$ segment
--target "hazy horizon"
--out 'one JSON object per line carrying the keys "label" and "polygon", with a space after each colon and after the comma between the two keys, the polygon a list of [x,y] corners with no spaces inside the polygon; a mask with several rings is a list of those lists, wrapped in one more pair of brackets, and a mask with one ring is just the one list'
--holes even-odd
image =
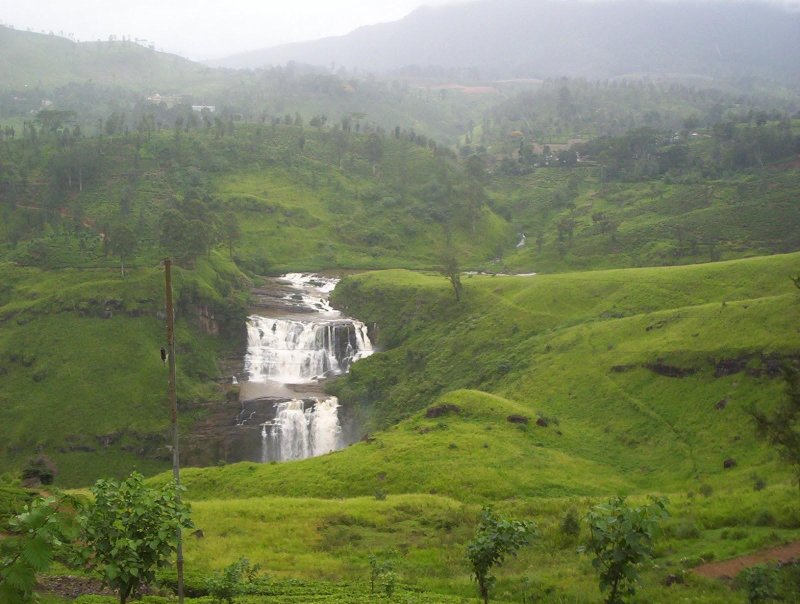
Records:
{"label": "hazy horizon", "polygon": [[222,58],[230,55],[288,43],[346,34],[360,27],[400,19],[422,6],[441,6],[470,0],[383,0],[372,2],[360,0],[342,0],[332,3],[321,0],[298,0],[280,7],[254,0],[230,0],[221,11],[219,5],[208,0],[172,0],[168,1],[143,0],[133,3],[114,0],[74,0],[68,3],[58,0],[31,0],[25,3],[15,3],[0,7],[0,23],[22,30],[57,34],[83,41],[108,40],[110,36],[123,37],[154,45],[158,49],[199,61]]}
{"label": "hazy horizon", "polygon": [[[158,0],[143,0],[133,3],[116,0],[74,0],[68,3],[61,0],[31,0],[24,3],[15,3],[0,7],[0,22],[16,29],[56,34],[82,41],[108,40],[110,36],[123,37],[198,61],[219,59],[232,55],[284,44],[346,34],[360,27],[401,19],[422,6],[438,6],[476,1],[472,0],[384,0],[369,2],[361,0],[342,0],[332,3],[321,0],[299,0],[281,7],[253,0],[230,0],[223,10],[209,0]],[[752,0],[758,2],[800,7],[800,0]]]}

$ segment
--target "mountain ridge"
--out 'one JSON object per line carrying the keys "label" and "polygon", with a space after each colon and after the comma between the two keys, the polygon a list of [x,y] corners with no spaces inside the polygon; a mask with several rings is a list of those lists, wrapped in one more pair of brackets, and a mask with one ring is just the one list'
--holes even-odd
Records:
{"label": "mountain ridge", "polygon": [[800,55],[800,13],[789,8],[757,3],[726,4],[719,2],[636,3],[626,0],[618,2],[570,3],[545,0],[533,3],[516,0],[482,0],[470,3],[418,9],[399,21],[362,27],[346,35],[278,46],[236,55],[208,64],[216,67],[253,68],[292,61],[320,65],[336,65],[385,73],[408,67],[474,68],[482,77],[618,77],[633,73],[703,75],[725,78],[734,74],[797,79],[800,71],[791,58]]}

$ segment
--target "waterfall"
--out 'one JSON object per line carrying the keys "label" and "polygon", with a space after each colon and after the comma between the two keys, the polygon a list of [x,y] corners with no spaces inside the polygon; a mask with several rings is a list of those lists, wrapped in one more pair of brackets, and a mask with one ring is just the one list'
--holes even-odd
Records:
{"label": "waterfall", "polygon": [[261,383],[270,380],[286,384],[301,384],[314,382],[322,378],[346,373],[352,363],[373,353],[365,324],[354,320],[306,320],[271,318],[253,315],[248,318],[248,344],[244,367],[250,382]]}
{"label": "waterfall", "polygon": [[314,398],[312,404],[306,409],[306,401],[298,399],[277,403],[275,419],[262,425],[262,460],[266,460],[271,454],[279,461],[295,460],[324,454],[336,450],[341,447],[340,439],[341,433],[338,416],[338,401],[335,396],[320,401]]}
{"label": "waterfall", "polygon": [[274,284],[265,294],[272,316],[252,315],[247,318],[247,345],[241,391],[249,393],[249,406],[269,404],[269,413],[265,407],[255,415],[246,413],[244,405],[237,419],[239,426],[259,425],[261,438],[259,459],[263,462],[295,460],[328,453],[344,446],[338,411],[339,403],[335,397],[319,397],[322,380],[347,373],[353,363],[374,353],[366,326],[359,321],[346,317],[332,307],[328,299],[338,280],[313,274],[291,273],[274,280]]}

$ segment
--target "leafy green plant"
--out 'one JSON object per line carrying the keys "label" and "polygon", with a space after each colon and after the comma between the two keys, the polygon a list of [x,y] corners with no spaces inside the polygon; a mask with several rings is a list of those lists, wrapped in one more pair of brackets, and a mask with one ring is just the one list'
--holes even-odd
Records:
{"label": "leafy green plant", "polygon": [[250,564],[247,558],[242,557],[222,571],[206,579],[206,588],[216,602],[224,602],[228,604],[233,604],[236,596],[250,593],[265,581],[265,577],[259,577],[259,566]]}
{"label": "leafy green plant", "polygon": [[764,565],[759,565],[744,570],[736,580],[742,584],[746,590],[749,604],[756,604],[768,601],[776,598],[778,594],[779,578],[777,570],[774,566]]}
{"label": "leafy green plant", "polygon": [[24,507],[24,511],[9,520],[9,535],[0,540],[0,602],[9,602],[22,603],[32,601],[37,573],[48,569],[55,555],[70,541],[76,536],[74,518],[75,500],[67,496],[52,496],[45,498],[39,498]]}
{"label": "leafy green plant", "polygon": [[616,497],[603,504],[592,507],[586,516],[590,531],[589,543],[580,549],[593,555],[592,565],[599,574],[600,590],[610,592],[605,600],[606,604],[618,604],[624,602],[626,597],[634,594],[639,581],[638,566],[653,556],[653,543],[660,530],[659,522],[668,516],[665,498],[652,498],[650,505],[640,506],[629,506],[623,497]]}
{"label": "leafy green plant", "polygon": [[395,560],[397,553],[393,550],[389,550],[379,554],[372,554],[369,556],[370,572],[370,593],[375,594],[376,583],[382,586],[387,597],[391,598],[395,591],[397,575],[395,569]]}
{"label": "leafy green plant", "polygon": [[492,568],[501,564],[507,556],[516,556],[516,552],[528,543],[535,532],[536,527],[534,521],[511,520],[505,519],[497,515],[489,508],[483,508],[481,518],[474,537],[467,547],[467,556],[471,565],[473,576],[478,585],[479,593],[485,604],[488,604],[491,589],[496,579],[490,572]]}
{"label": "leafy green plant", "polygon": [[148,488],[144,484],[142,475],[134,472],[125,481],[98,480],[91,489],[95,500],[79,518],[83,546],[79,553],[79,560],[102,573],[105,582],[118,591],[121,604],[138,591],[140,585],[150,583],[154,578],[156,569],[167,564],[176,548],[176,537],[179,527],[192,527],[188,506],[180,501],[178,489],[173,482],[159,488]]}
{"label": "leafy green plant", "polygon": [[577,537],[580,533],[580,522],[577,510],[575,507],[570,507],[565,514],[561,521],[560,528],[561,533],[572,538]]}

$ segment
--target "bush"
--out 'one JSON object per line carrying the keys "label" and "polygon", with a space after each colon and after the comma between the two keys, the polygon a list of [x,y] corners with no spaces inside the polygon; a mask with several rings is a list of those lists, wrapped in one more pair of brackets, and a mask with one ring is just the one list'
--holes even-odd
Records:
{"label": "bush", "polygon": [[473,576],[478,584],[479,593],[485,604],[488,604],[490,591],[495,581],[495,577],[489,573],[493,567],[502,564],[506,556],[515,556],[518,549],[526,545],[534,534],[536,529],[535,523],[531,521],[507,520],[498,516],[490,508],[484,508],[481,517],[475,536],[467,547],[467,556],[471,565]]}
{"label": "bush", "polygon": [[754,517],[753,522],[755,526],[760,526],[764,527],[769,526],[774,526],[776,522],[774,515],[769,510],[765,509],[761,509],[756,513]]}
{"label": "bush", "polygon": [[560,528],[561,533],[569,537],[577,538],[580,533],[580,522],[577,509],[571,506],[567,511],[561,521]]}
{"label": "bush", "polygon": [[650,505],[635,507],[628,506],[623,497],[617,497],[604,504],[594,506],[586,516],[591,532],[588,544],[583,550],[594,554],[592,564],[599,574],[601,591],[610,591],[605,601],[608,604],[618,604],[624,602],[625,596],[633,595],[639,580],[637,566],[652,557],[654,540],[658,533],[660,521],[668,516],[666,509],[666,499],[653,497]]}
{"label": "bush", "polygon": [[79,518],[82,548],[79,552],[80,560],[90,566],[101,571],[105,582],[118,592],[121,604],[138,591],[140,585],[152,583],[157,568],[167,564],[176,548],[176,532],[181,527],[191,528],[188,506],[180,502],[177,488],[173,482],[159,489],[145,487],[143,475],[133,472],[128,479],[119,483],[112,480],[98,480],[92,488],[94,501]]}
{"label": "bush", "polygon": [[763,565],[749,568],[743,571],[737,579],[738,583],[743,586],[746,591],[749,604],[754,604],[771,600],[776,598],[778,594],[779,578],[777,570],[774,566]]}
{"label": "bush", "polygon": [[232,604],[236,596],[256,592],[266,581],[266,577],[258,577],[259,569],[258,565],[251,566],[248,560],[243,557],[227,567],[220,573],[206,579],[206,589],[216,602],[224,602],[228,604]]}

